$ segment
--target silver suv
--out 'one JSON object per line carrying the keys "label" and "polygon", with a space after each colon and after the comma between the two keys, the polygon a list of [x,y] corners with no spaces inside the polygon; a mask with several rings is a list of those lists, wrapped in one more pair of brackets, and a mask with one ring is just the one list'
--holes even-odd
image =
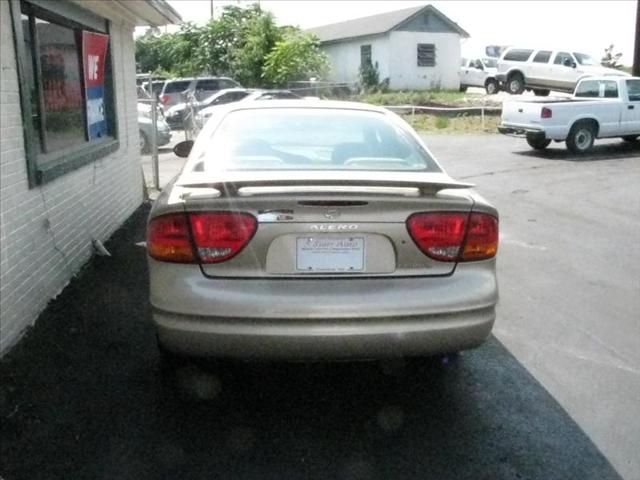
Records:
{"label": "silver suv", "polygon": [[533,90],[535,95],[546,96],[552,90],[571,93],[580,79],[587,76],[618,75],[629,75],[625,72],[604,67],[592,57],[586,54],[569,50],[509,48],[503,53],[498,62],[496,77],[506,91],[512,94],[520,94],[525,90]]}
{"label": "silver suv", "polygon": [[227,77],[199,77],[195,78],[182,78],[167,80],[160,96],[160,100],[164,108],[166,109],[176,104],[187,101],[189,94],[194,95],[196,100],[200,101],[223,89],[234,88],[242,88],[240,84]]}

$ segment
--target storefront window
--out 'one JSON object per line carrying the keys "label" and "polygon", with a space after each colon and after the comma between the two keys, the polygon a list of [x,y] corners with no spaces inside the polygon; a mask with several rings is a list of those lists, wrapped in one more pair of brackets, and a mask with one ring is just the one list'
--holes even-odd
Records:
{"label": "storefront window", "polygon": [[107,21],[69,2],[50,2],[46,3],[12,0],[11,8],[18,12],[13,15],[16,34],[21,41],[16,47],[21,77],[21,101],[25,123],[25,139],[30,186],[43,183],[107,154],[117,148],[112,74]]}
{"label": "storefront window", "polygon": [[73,30],[47,21],[36,18],[35,22],[38,41],[37,58],[40,66],[45,123],[44,133],[46,152],[54,152],[77,145],[87,141],[85,127],[80,66],[81,53]]}

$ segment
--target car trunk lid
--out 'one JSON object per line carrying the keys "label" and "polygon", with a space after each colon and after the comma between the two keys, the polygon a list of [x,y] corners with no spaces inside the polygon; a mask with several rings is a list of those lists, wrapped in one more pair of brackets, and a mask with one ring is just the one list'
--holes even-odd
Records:
{"label": "car trunk lid", "polygon": [[435,174],[387,172],[340,172],[340,178],[325,172],[290,172],[270,178],[269,172],[262,172],[258,175],[227,175],[226,181],[208,179],[205,183],[194,184],[192,180],[183,179],[177,187],[187,212],[202,212],[221,211],[249,213],[257,219],[257,229],[246,247],[236,256],[224,262],[201,264],[203,274],[210,277],[241,278],[289,277],[293,278],[349,276],[418,276],[451,274],[456,262],[441,262],[428,257],[417,247],[407,228],[406,220],[415,212],[470,212],[473,201],[467,190],[471,185],[454,181],[441,172]]}

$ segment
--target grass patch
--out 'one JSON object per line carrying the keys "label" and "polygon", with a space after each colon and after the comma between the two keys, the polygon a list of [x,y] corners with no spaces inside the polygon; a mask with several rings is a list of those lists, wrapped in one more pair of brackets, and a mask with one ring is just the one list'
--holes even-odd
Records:
{"label": "grass patch", "polygon": [[435,118],[435,127],[438,129],[444,129],[448,128],[450,123],[448,117],[440,116]]}
{"label": "grass patch", "polygon": [[426,106],[436,104],[457,104],[465,98],[465,93],[453,90],[429,91],[420,91],[412,90],[410,91],[395,91],[383,93],[369,93],[360,95],[355,99],[358,101],[378,105],[415,105]]}
{"label": "grass patch", "polygon": [[455,117],[448,117],[425,114],[416,114],[413,118],[409,113],[401,116],[418,131],[428,131],[442,133],[497,133],[497,127],[500,122],[500,116],[491,116],[485,115],[484,128],[483,128],[481,116],[474,116],[466,114],[462,114]]}

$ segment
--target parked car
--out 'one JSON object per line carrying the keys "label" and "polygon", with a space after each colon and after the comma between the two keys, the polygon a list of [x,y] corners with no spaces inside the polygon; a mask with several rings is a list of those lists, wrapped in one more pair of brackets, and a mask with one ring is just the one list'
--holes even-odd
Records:
{"label": "parked car", "polygon": [[167,80],[164,85],[162,92],[160,96],[160,100],[166,109],[176,104],[184,102],[188,100],[187,95],[192,94],[198,102],[222,89],[235,88],[242,88],[240,84],[229,78],[225,77],[199,77],[197,78],[183,78]]}
{"label": "parked car", "polygon": [[[249,93],[239,100],[243,102],[249,102],[265,100],[284,100],[301,99],[301,97],[294,93],[288,90],[264,89],[252,89],[250,90],[245,90]],[[201,128],[207,120],[215,113],[217,105],[213,105],[200,109],[200,110],[196,117],[196,122]]]}
{"label": "parked car", "polygon": [[165,80],[166,82],[166,77],[160,76],[152,76],[152,92],[149,92],[149,87],[148,83],[149,75],[147,74],[137,74],[137,86],[142,88],[149,94],[153,93],[157,100],[164,86]]}
{"label": "parked car", "polygon": [[492,329],[498,296],[495,263],[498,241],[498,212],[469,185],[447,176],[416,132],[398,116],[381,107],[347,102],[292,100],[266,102],[236,102],[219,108],[195,140],[176,144],[175,154],[189,157],[181,173],[154,202],[147,229],[147,240],[152,316],[162,357],[169,371],[186,357],[317,359],[419,356],[453,352],[481,345]]}
{"label": "parked car", "polygon": [[463,58],[461,67],[459,72],[460,82],[460,91],[465,91],[469,87],[477,87],[484,88],[489,95],[499,93],[499,83],[496,77],[497,68],[497,59],[488,57],[477,57],[469,59]]}
{"label": "parked car", "polygon": [[580,80],[571,99],[557,99],[504,101],[502,113],[502,121],[498,129],[503,134],[524,135],[529,145],[535,149],[544,149],[553,141],[565,141],[568,149],[576,153],[584,153],[591,149],[596,138],[621,137],[626,141],[636,141],[640,135],[640,77],[606,77],[591,77]]}
{"label": "parked car", "polygon": [[525,90],[532,90],[537,96],[547,96],[551,90],[572,93],[578,81],[584,77],[609,75],[628,76],[626,72],[601,66],[594,58],[586,54],[570,50],[534,49],[511,47],[504,52],[497,63],[497,72],[496,76],[499,82],[504,85],[503,89],[512,94],[520,94]]}
{"label": "parked car", "polygon": [[[241,100],[249,95],[252,91],[241,88],[233,88],[221,90],[199,102],[194,103],[193,107],[196,112],[211,106],[220,105]],[[188,116],[190,107],[189,103],[183,102],[172,106],[167,110],[166,115],[167,122],[171,128],[183,128],[184,119]]]}
{"label": "parked car", "polygon": [[[137,106],[138,116],[140,150],[142,154],[149,153],[151,147],[151,143],[153,128],[151,116],[151,105],[147,103],[138,102]],[[171,140],[171,132],[169,126],[161,115],[157,115],[156,122],[156,140],[157,146],[162,146],[168,144]]]}

